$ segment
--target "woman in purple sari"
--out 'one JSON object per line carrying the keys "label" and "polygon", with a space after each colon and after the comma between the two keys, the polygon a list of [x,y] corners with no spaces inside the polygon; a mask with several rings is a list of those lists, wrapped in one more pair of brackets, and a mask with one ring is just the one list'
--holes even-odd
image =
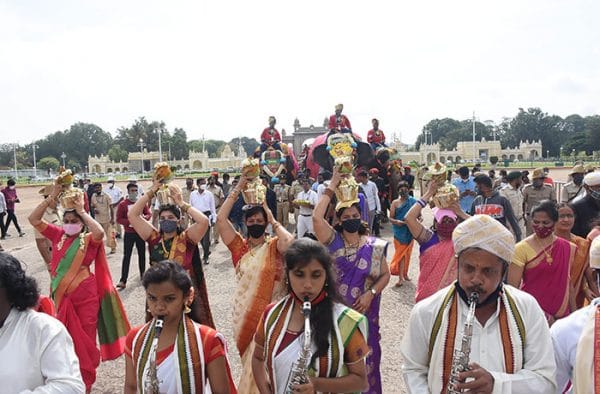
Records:
{"label": "woman in purple sari", "polygon": [[340,182],[340,175],[335,169],[332,179],[313,212],[313,224],[316,237],[322,243],[326,245],[335,261],[338,291],[346,305],[365,315],[368,320],[368,335],[367,342],[371,351],[366,360],[369,386],[367,393],[382,393],[380,370],[381,352],[379,326],[379,314],[381,293],[390,280],[389,268],[386,261],[386,255],[388,242],[374,237],[368,236],[366,223],[362,221],[358,198],[346,201],[339,201],[336,207],[336,214],[337,224],[333,228],[324,218],[328,206]]}

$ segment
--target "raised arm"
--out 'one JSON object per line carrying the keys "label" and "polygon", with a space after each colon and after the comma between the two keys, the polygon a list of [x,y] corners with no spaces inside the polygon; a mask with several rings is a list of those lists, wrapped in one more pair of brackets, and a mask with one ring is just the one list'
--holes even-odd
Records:
{"label": "raised arm", "polygon": [[242,176],[235,188],[231,189],[228,195],[217,214],[217,218],[216,223],[218,231],[225,245],[229,245],[234,239],[237,233],[231,222],[229,220],[229,215],[242,190],[248,184],[248,179],[244,176]]}
{"label": "raised arm", "polygon": [[[182,214],[187,214],[192,217],[195,223],[187,229],[187,235],[188,238],[195,243],[199,243],[205,234],[209,227],[209,219],[201,212],[197,209],[193,207],[188,203],[184,202],[179,187],[172,185],[169,188],[170,196],[178,207],[180,207]],[[214,199],[210,200],[214,202]]]}
{"label": "raised arm", "polygon": [[335,190],[339,185],[341,177],[336,167],[334,170],[329,186],[325,190],[313,211],[313,228],[318,241],[324,244],[330,240],[335,230],[332,227],[325,218],[328,207],[335,192]]}
{"label": "raised arm", "polygon": [[278,236],[277,247],[278,251],[283,254],[287,250],[289,246],[294,240],[294,236],[288,232],[286,228],[278,222],[275,219],[265,200],[263,203],[263,207],[267,215],[267,219],[269,224],[271,224],[274,232]]}
{"label": "raised arm", "polygon": [[55,183],[52,192],[50,196],[40,202],[34,209],[29,216],[28,220],[33,227],[43,223],[43,216],[46,208],[52,204],[55,206],[57,200],[62,190],[61,185]]}
{"label": "raised arm", "polygon": [[104,238],[105,234],[103,227],[93,218],[85,211],[84,206],[84,201],[83,194],[81,194],[79,200],[72,202],[78,215],[82,218],[83,222],[87,227],[91,234],[94,240],[99,241]]}
{"label": "raised arm", "polygon": [[154,180],[153,184],[149,190],[137,200],[128,213],[128,220],[137,233],[143,240],[147,240],[153,232],[158,230],[149,222],[145,220],[142,216],[144,208],[150,202],[161,185],[159,180]]}
{"label": "raised arm", "polygon": [[434,182],[430,182],[428,186],[427,190],[417,202],[410,209],[407,213],[404,220],[405,224],[408,226],[409,230],[414,238],[419,242],[419,237],[426,229],[421,223],[418,219],[421,215],[421,211],[428,202],[431,197],[437,192],[437,186]]}

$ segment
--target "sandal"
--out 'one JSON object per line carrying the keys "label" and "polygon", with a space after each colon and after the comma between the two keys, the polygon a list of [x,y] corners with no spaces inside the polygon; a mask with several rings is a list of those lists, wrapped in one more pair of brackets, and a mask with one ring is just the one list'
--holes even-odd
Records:
{"label": "sandal", "polygon": [[116,286],[116,287],[118,290],[122,290],[126,288],[126,283],[122,282],[119,282]]}

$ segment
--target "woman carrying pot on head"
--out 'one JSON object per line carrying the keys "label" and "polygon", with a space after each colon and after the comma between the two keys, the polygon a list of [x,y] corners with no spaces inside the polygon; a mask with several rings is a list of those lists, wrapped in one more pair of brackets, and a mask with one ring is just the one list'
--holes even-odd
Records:
{"label": "woman carrying pot on head", "polygon": [[[51,295],[56,307],[56,317],[64,324],[73,340],[80,365],[82,377],[88,393],[96,378],[96,370],[102,357],[103,361],[116,359],[124,352],[124,338],[130,327],[118,294],[113,284],[104,249],[103,240],[105,234],[101,225],[92,218],[84,209],[83,193],[75,188],[62,193],[58,178],[51,195],[40,203],[29,216],[29,221],[41,234],[52,242],[52,258],[50,263],[51,285]],[[42,219],[45,211],[50,204],[58,200],[61,194],[61,204],[64,210],[62,227],[48,223]],[[100,341],[100,351],[96,344],[97,333]],[[94,262],[94,271],[89,270]]]}
{"label": "woman carrying pot on head", "polygon": [[337,289],[345,304],[363,314],[367,317],[369,327],[368,342],[371,352],[366,360],[368,373],[369,393],[381,393],[381,383],[380,368],[381,354],[379,326],[379,313],[381,297],[381,293],[391,279],[386,257],[388,242],[368,235],[368,227],[361,219],[361,213],[359,205],[358,191],[349,193],[339,193],[334,216],[338,222],[333,228],[325,219],[325,213],[330,202],[342,180],[339,171],[336,167],[329,185],[315,208],[313,218],[313,225],[317,239],[326,246],[334,259],[335,269],[338,274],[337,281]]}
{"label": "woman carrying pot on head", "polygon": [[429,204],[430,199],[437,193],[438,187],[435,182],[429,182],[427,190],[408,212],[404,220],[413,237],[420,244],[419,272],[415,295],[415,303],[433,294],[456,280],[457,270],[457,264],[452,239],[452,233],[460,219],[464,220],[470,217],[461,209],[458,200],[451,204],[449,208],[433,208],[434,222],[432,228],[426,228],[419,219],[422,213],[422,209]]}
{"label": "woman carrying pot on head", "polygon": [[[262,313],[269,304],[280,299],[286,294],[282,256],[294,239],[293,235],[288,232],[285,227],[276,221],[264,200],[259,199],[251,201],[245,198],[246,203],[263,204],[244,206],[244,221],[248,235],[246,239],[235,230],[228,218],[233,205],[250,182],[256,190],[262,186],[243,175],[235,188],[231,190],[217,215],[217,225],[221,238],[230,251],[236,274],[237,285],[233,299],[233,333],[242,362],[242,376],[238,385],[240,393],[258,393],[252,372],[252,356],[254,352],[254,343],[253,338]],[[271,237],[266,234],[266,227],[270,224],[276,236]],[[253,195],[261,194],[253,190]]]}
{"label": "woman carrying pot on head", "polygon": [[[142,217],[143,209],[152,199],[160,189],[164,187],[160,179],[154,179],[152,187],[134,203],[128,214],[128,221],[142,239],[148,243],[149,252],[151,265],[159,261],[168,260],[174,261],[183,266],[192,279],[196,290],[190,316],[194,321],[215,328],[211,313],[203,271],[198,248],[198,244],[208,229],[208,218],[202,213],[183,201],[180,188],[172,184],[168,188],[169,198],[175,203],[162,205],[159,209],[159,229],[155,228],[151,223]],[[180,226],[182,213],[189,215],[196,223],[184,230]],[[147,313],[147,321],[152,317]]]}

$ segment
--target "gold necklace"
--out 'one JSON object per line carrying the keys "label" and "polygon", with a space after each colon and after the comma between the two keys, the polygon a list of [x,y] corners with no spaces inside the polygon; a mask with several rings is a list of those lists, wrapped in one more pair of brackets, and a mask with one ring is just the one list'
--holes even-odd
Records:
{"label": "gold necklace", "polygon": [[360,235],[358,240],[356,243],[352,243],[348,242],[343,233],[341,233],[344,244],[344,254],[347,259],[348,259],[352,256],[356,255],[358,251],[360,244],[360,240],[361,242]]}
{"label": "gold necklace", "polygon": [[549,265],[552,265],[553,261],[551,254],[554,244],[554,240],[551,241],[551,244],[550,253],[547,252],[546,249],[541,242],[537,236],[537,235],[533,237],[535,237],[537,241],[539,246],[541,247],[542,251],[544,254]]}

